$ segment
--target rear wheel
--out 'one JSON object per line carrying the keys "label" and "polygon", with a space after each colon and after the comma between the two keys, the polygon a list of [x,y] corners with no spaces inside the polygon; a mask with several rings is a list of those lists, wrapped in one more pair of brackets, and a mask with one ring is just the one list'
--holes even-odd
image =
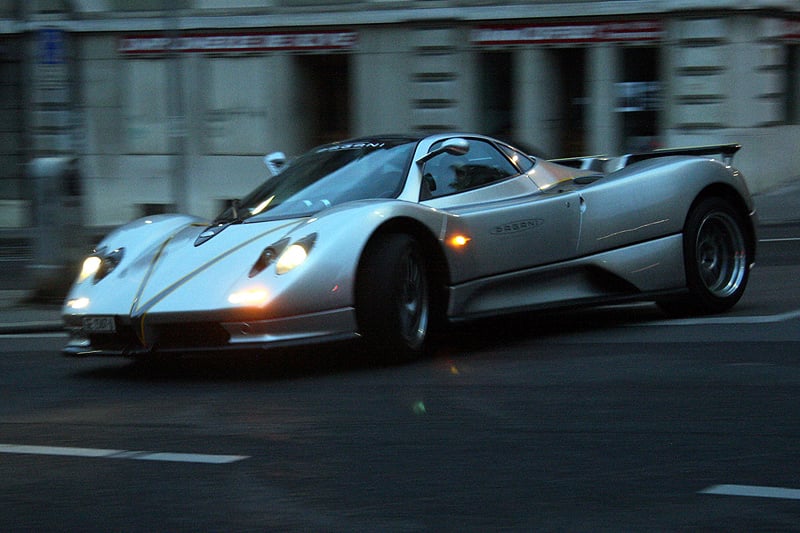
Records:
{"label": "rear wheel", "polygon": [[356,289],[356,312],[360,330],[371,349],[380,351],[394,360],[406,360],[419,355],[423,352],[429,331],[431,316],[431,306],[429,274],[419,243],[407,234],[391,233],[379,237],[368,245],[359,270]]}
{"label": "rear wheel", "polygon": [[689,294],[679,299],[658,303],[668,312],[679,314],[716,313],[724,311],[736,304],[744,292],[749,276],[752,252],[748,242],[748,231],[743,217],[723,198],[713,197],[701,201],[689,214],[684,231],[684,255],[686,278]]}

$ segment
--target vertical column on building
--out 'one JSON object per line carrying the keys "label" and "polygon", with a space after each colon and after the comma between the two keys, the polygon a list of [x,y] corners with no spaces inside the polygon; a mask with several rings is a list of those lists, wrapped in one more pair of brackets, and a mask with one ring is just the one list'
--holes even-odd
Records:
{"label": "vertical column on building", "polygon": [[459,42],[459,29],[451,27],[426,27],[413,30],[411,41],[413,53],[411,79],[410,103],[411,111],[411,129],[421,132],[431,132],[462,129],[472,125],[468,117],[470,107],[465,99],[464,79],[471,79],[464,71],[468,66],[457,46]]}
{"label": "vertical column on building", "polygon": [[168,53],[167,96],[168,127],[170,159],[170,192],[171,206],[179,212],[187,212],[189,195],[187,171],[188,165],[187,141],[188,137],[185,99],[187,79],[184,75],[184,60],[181,53],[176,51],[172,51]]}
{"label": "vertical column on building", "polygon": [[[672,64],[674,71],[671,77],[674,84],[671,91],[672,101],[671,112],[668,118],[670,128],[684,134],[698,132],[704,129],[717,129],[729,126],[729,121],[726,111],[733,97],[731,85],[749,85],[749,80],[733,78],[742,67],[730,64],[729,58],[734,59],[729,45],[726,25],[724,19],[693,19],[676,21],[676,45],[673,49]],[[739,57],[733,62],[738,63]]]}
{"label": "vertical column on building", "polygon": [[588,51],[589,59],[587,63],[587,82],[588,86],[587,123],[589,152],[595,154],[615,154],[620,151],[622,142],[622,126],[619,114],[616,110],[616,104],[615,83],[621,79],[621,69],[620,48],[609,44],[603,44],[591,47]]}
{"label": "vertical column on building", "polygon": [[[77,154],[77,143],[74,135],[78,110],[75,86],[79,85],[78,74],[70,47],[70,36],[64,30],[43,26],[31,32],[28,46],[30,91],[28,106],[29,141],[31,145],[27,179],[33,184],[32,207],[34,231],[32,273],[32,282],[44,295],[70,281],[73,273],[71,267],[85,252],[83,233],[82,182]],[[62,159],[51,159],[59,155]]]}
{"label": "vertical column on building", "polygon": [[[409,75],[407,38],[409,33],[405,28],[362,29],[359,33],[360,51],[353,56],[353,108],[354,112],[353,133],[358,136],[370,135],[383,132],[407,131],[412,129],[409,107],[409,84],[398,80],[407,80]],[[423,80],[415,80],[414,85],[426,85]],[[438,93],[433,96],[442,98]],[[435,93],[435,89],[428,89]]]}
{"label": "vertical column on building", "polygon": [[[28,225],[26,204],[26,200],[29,195],[22,174],[23,163],[25,159],[26,149],[23,139],[23,114],[25,109],[22,82],[22,59],[19,52],[19,43],[21,38],[17,35],[3,35],[0,41],[0,92],[4,96],[0,101],[0,167],[0,228],[20,228]],[[1,245],[0,255],[6,260],[11,255],[19,257],[24,247],[10,245],[5,241]]]}
{"label": "vertical column on building", "polygon": [[29,50],[31,91],[29,115],[30,135],[33,156],[69,155],[73,152],[71,115],[72,111],[71,82],[67,44],[68,36],[63,30],[46,28],[38,30],[32,34]]}
{"label": "vertical column on building", "polygon": [[[791,47],[794,52],[788,55],[787,60],[788,75],[791,77],[787,82],[790,91],[787,94],[788,120],[791,124],[800,124],[800,44],[794,43]],[[793,104],[788,103],[789,99]]]}
{"label": "vertical column on building", "polygon": [[738,128],[743,127],[755,127],[779,124],[784,121],[783,104],[783,88],[784,51],[779,39],[782,28],[778,19],[768,19],[752,16],[741,16],[729,20],[734,29],[728,32],[732,37],[728,58],[730,96],[728,103],[738,102],[737,106],[731,104],[728,110],[731,126]]}
{"label": "vertical column on building", "polygon": [[779,39],[780,26],[770,19],[752,15],[740,15],[728,17],[676,20],[672,39],[676,42],[671,60],[673,87],[670,92],[671,104],[668,108],[668,145],[705,144],[719,142],[741,142],[745,148],[736,158],[736,164],[748,177],[750,189],[757,192],[762,186],[762,180],[772,180],[793,171],[780,163],[787,161],[786,152],[795,150],[789,135],[781,135],[781,129],[773,127],[785,121],[782,71],[784,59]]}
{"label": "vertical column on building", "polygon": [[542,48],[521,49],[516,52],[514,70],[518,74],[515,86],[515,99],[518,104],[517,121],[514,125],[515,139],[522,144],[538,150],[546,157],[556,157],[562,155],[555,152],[559,149],[560,122],[558,101],[560,97],[557,69],[549,50]]}

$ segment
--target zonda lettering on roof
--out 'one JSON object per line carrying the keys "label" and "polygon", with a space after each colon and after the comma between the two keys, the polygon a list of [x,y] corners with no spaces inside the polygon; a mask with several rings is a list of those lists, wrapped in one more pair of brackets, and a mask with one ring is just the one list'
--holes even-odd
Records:
{"label": "zonda lettering on roof", "polygon": [[381,142],[357,142],[355,143],[351,143],[339,144],[321,148],[316,152],[320,153],[336,151],[367,148],[374,149],[385,147],[385,143]]}

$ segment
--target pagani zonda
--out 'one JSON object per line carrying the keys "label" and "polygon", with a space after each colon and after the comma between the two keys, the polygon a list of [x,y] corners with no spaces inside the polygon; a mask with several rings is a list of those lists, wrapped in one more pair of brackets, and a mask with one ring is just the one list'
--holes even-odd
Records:
{"label": "pagani zonda", "polygon": [[742,174],[730,166],[737,145],[668,150],[610,158],[588,158],[553,161],[538,159],[493,138],[470,134],[418,137],[387,136],[344,141],[319,147],[291,161],[275,175],[210,222],[189,216],[165,215],[137,220],[110,233],[86,260],[63,308],[63,320],[73,336],[64,353],[137,356],[158,352],[195,352],[199,350],[259,349],[361,336],[386,355],[407,356],[422,351],[434,324],[544,308],[652,299],[671,312],[716,314],[731,307],[742,297],[755,256],[754,209]]}

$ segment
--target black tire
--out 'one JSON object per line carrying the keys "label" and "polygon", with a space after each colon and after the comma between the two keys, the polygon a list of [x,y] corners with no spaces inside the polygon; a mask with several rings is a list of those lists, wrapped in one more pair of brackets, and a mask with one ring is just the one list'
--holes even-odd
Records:
{"label": "black tire", "polygon": [[728,201],[718,197],[710,197],[699,202],[688,215],[684,230],[684,260],[688,294],[679,298],[658,303],[665,310],[673,314],[705,314],[718,313],[728,310],[739,301],[747,284],[753,259],[753,252],[746,223],[742,216]]}
{"label": "black tire", "polygon": [[390,361],[409,360],[419,356],[424,352],[431,324],[431,292],[429,272],[419,244],[412,236],[399,233],[390,233],[378,237],[370,243],[364,253],[356,280],[356,313],[360,331],[367,343],[368,349],[380,352],[382,357],[388,357]]}

